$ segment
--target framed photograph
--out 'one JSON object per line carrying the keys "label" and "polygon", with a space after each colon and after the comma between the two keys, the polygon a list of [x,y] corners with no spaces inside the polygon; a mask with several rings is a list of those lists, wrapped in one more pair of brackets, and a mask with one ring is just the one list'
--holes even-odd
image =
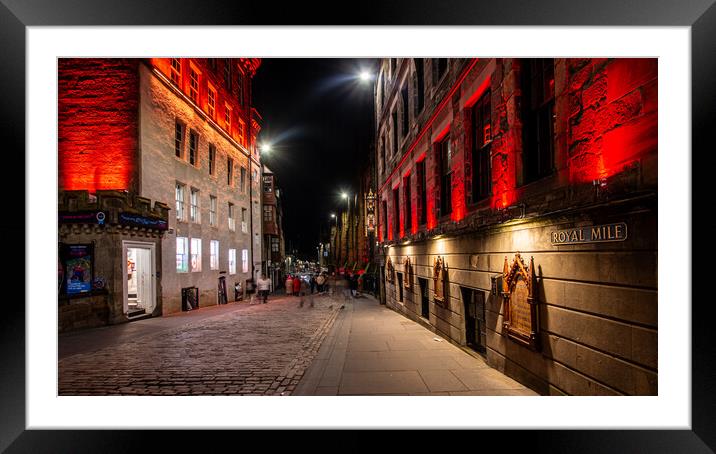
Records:
{"label": "framed photograph", "polygon": [[[11,213],[24,212],[26,224],[6,229],[11,238],[24,237],[26,255],[25,304],[9,304],[2,320],[3,374],[0,376],[4,412],[0,414],[0,450],[9,452],[122,452],[139,429],[482,429],[475,436],[504,439],[503,430],[514,430],[514,445],[545,452],[716,452],[716,432],[712,429],[716,398],[714,331],[709,325],[708,302],[695,304],[695,283],[707,280],[705,267],[692,267],[692,239],[706,238],[712,222],[691,218],[709,204],[694,204],[692,188],[709,178],[690,178],[693,169],[711,169],[705,158],[716,139],[716,6],[713,0],[685,3],[676,0],[645,1],[566,2],[561,0],[534,5],[518,0],[488,6],[482,2],[454,1],[439,5],[420,0],[360,5],[353,14],[338,13],[317,19],[306,4],[279,8],[272,4],[183,1],[180,6],[81,0],[71,2],[1,0],[0,36],[7,66],[0,73],[4,88],[1,123],[7,149],[7,168],[26,170],[26,198],[8,197]],[[545,294],[543,266],[567,267],[566,262],[535,254],[534,263],[516,268],[522,278],[494,280],[502,271],[504,256],[529,258],[534,251],[513,248],[498,235],[516,228],[527,216],[515,193],[545,176],[542,160],[525,171],[525,181],[512,181],[512,189],[476,179],[482,169],[501,165],[497,148],[508,141],[500,121],[507,124],[514,113],[506,109],[498,121],[483,120],[493,102],[512,88],[470,77],[490,57],[534,59],[523,74],[537,75],[526,81],[546,93],[564,81],[540,66],[545,59],[658,59],[658,83],[639,87],[642,102],[658,91],[658,108],[639,101],[638,112],[651,109],[658,119],[658,169],[632,169],[633,182],[659,173],[658,254],[650,271],[658,272],[658,337],[655,327],[646,322],[628,333],[645,332],[650,345],[658,343],[658,392],[656,394],[607,396],[106,396],[58,393],[58,319],[53,298],[57,291],[48,255],[57,249],[58,137],[58,96],[63,80],[57,80],[61,59],[112,58],[162,60],[141,70],[170,88],[186,78],[186,102],[206,101],[202,122],[222,126],[225,139],[242,145],[256,139],[250,137],[261,119],[255,110],[245,119],[236,114],[250,92],[240,88],[244,81],[221,74],[223,63],[214,68],[211,60],[239,58],[248,72],[260,71],[260,59],[357,58],[385,59],[388,66],[393,57],[446,57],[431,59],[431,83],[436,94],[451,58],[465,62],[465,83],[482,96],[444,90],[445,100],[471,111],[458,131],[475,142],[456,142],[456,133],[438,112],[427,120],[435,125],[428,139],[443,146],[448,167],[457,154],[450,149],[471,149],[469,191],[442,191],[466,201],[436,225],[429,215],[426,224],[437,240],[477,226],[483,218],[463,217],[468,208],[476,213],[496,213],[504,225],[496,230],[496,253],[447,251],[440,240],[425,254],[410,249],[423,239],[424,232],[399,241],[382,237],[384,200],[406,200],[386,180],[387,191],[371,191],[371,203],[355,211],[367,213],[366,223],[355,222],[359,231],[375,231],[375,244],[405,250],[397,254],[411,260],[393,262],[387,253],[385,275],[378,278],[392,282],[397,266],[404,265],[406,298],[417,309],[414,319],[424,325],[449,308],[457,313],[469,310],[449,301],[483,290],[485,302],[472,309],[473,343],[484,338],[484,323],[506,324],[505,336],[487,331],[487,358],[500,349],[524,348],[515,339],[533,347],[542,322],[532,304],[552,296]],[[194,184],[172,183],[172,198],[152,208],[147,198],[119,223],[119,208],[102,208],[102,229],[123,228],[159,242],[162,235],[172,235],[172,244],[187,244],[161,273],[147,264],[133,274],[161,278],[175,272],[173,262],[192,263],[181,270],[189,276],[211,271],[219,258],[232,286],[237,269],[251,275],[260,273],[245,250],[206,245],[202,268],[201,242],[193,243],[186,233],[195,222],[227,221],[232,232],[246,234],[246,214],[230,203],[217,202]],[[545,227],[544,248],[580,254],[601,246],[616,254],[628,241],[640,241],[641,222],[607,219],[601,225],[608,230],[590,231],[586,223],[554,216],[559,228]],[[171,160],[218,170],[231,188],[264,187],[257,170],[244,175],[238,163],[221,156],[221,148],[197,156],[197,149],[211,149],[206,132],[178,117],[167,123],[171,132]],[[72,282],[71,291],[86,292],[88,275],[97,276],[106,259],[96,243],[93,250],[77,251],[72,267],[58,263],[58,284]],[[445,171],[434,157],[393,179],[400,184],[420,175],[437,186],[455,188],[462,183]],[[525,137],[533,133],[534,142],[551,126],[547,98],[535,99],[534,125],[525,125]],[[126,143],[108,138],[105,144],[130,159],[136,142],[156,139],[129,131]],[[144,431],[143,437],[157,442],[196,443],[196,435]],[[527,360],[536,368],[556,368],[555,376],[588,373],[565,362],[555,365],[531,356]],[[590,193],[606,206],[611,202],[606,177],[590,175]],[[409,198],[413,206],[444,214],[445,198],[423,202],[417,189]],[[621,346],[615,362],[640,355],[640,333]],[[606,260],[592,265],[619,284],[619,266],[639,266]],[[575,150],[581,141],[556,134],[569,154],[564,161],[590,160]],[[480,287],[460,287],[460,280],[469,271],[484,272]],[[513,317],[503,321],[500,306],[503,297],[516,303]],[[641,145],[653,139],[637,132],[614,140]],[[559,292],[564,301],[581,301],[578,294],[567,294],[559,280],[547,291]],[[235,99],[224,101],[219,86],[230,78]],[[575,363],[586,359],[578,341],[568,344]],[[609,310],[602,305],[580,308],[585,319]],[[140,283],[134,296],[153,298],[162,286],[148,286],[144,294]],[[75,172],[92,185],[101,179],[122,177]],[[581,287],[601,285],[572,268]],[[206,87],[198,83],[203,73],[217,72]],[[182,66],[179,60],[206,59],[207,64]],[[211,281],[226,302],[226,283]],[[559,74],[579,73],[579,65],[565,66]],[[367,358],[378,341],[365,338]],[[398,91],[394,101],[418,103]],[[433,347],[441,342],[437,335],[421,340]],[[275,211],[262,210],[257,219],[272,219]],[[148,113],[136,105],[130,114],[140,117]],[[639,289],[657,292],[648,279]],[[539,350],[562,348],[564,344],[541,345]],[[242,267],[236,267],[237,249],[242,250]],[[492,68],[501,77],[510,65]],[[385,116],[384,123],[393,124],[402,118]],[[251,230],[247,241],[261,243]],[[614,326],[622,323],[618,316],[609,316]],[[325,212],[325,223],[339,225]],[[434,278],[433,299],[427,285]],[[228,431],[218,432],[228,439],[235,436]],[[534,239],[528,231],[519,241]],[[632,383],[642,375],[625,377]]]}

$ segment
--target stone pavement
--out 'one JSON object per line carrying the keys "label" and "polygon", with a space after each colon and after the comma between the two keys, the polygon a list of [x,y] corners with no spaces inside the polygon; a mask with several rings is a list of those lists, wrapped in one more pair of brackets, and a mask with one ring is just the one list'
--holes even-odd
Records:
{"label": "stone pavement", "polygon": [[298,297],[272,296],[267,304],[234,303],[227,305],[209,307],[190,312],[59,336],[58,393],[62,395],[287,395],[292,392],[315,355],[340,310],[340,306],[329,296],[316,296],[312,308],[307,297],[302,308]]}
{"label": "stone pavement", "polygon": [[487,365],[479,355],[472,355],[418,324],[381,305],[372,296],[362,296],[347,303],[327,337],[312,364],[292,395],[534,395],[538,394]]}

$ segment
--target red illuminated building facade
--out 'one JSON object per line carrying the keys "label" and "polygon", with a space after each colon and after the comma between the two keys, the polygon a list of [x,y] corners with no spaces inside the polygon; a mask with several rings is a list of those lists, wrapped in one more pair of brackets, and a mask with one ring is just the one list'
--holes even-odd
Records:
{"label": "red illuminated building facade", "polygon": [[[261,163],[256,141],[261,119],[251,105],[251,81],[262,60],[254,58],[194,58],[86,59],[58,60],[59,116],[59,189],[63,200],[68,198],[95,201],[92,210],[102,211],[110,199],[124,199],[127,212],[135,212],[138,204],[148,205],[153,201],[165,216],[163,228],[154,233],[154,247],[142,246],[149,234],[147,229],[130,227],[113,232],[92,226],[96,238],[61,237],[60,241],[95,241],[95,270],[105,278],[109,310],[108,323],[130,320],[133,315],[160,315],[235,300],[235,288],[243,292],[246,283],[261,268]],[[101,252],[103,247],[117,252],[117,257],[109,258]],[[66,203],[59,211],[73,209]],[[150,222],[138,216],[134,222]]]}
{"label": "red illuminated building facade", "polygon": [[657,59],[648,59],[382,58],[375,90],[378,241],[382,249],[383,298],[388,306],[456,343],[483,355],[488,364],[543,394],[616,395],[657,395]]}

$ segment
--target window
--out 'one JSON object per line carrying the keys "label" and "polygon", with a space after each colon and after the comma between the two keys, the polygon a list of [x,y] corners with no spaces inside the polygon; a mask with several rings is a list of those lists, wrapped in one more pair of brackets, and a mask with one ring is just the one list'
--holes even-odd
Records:
{"label": "window", "polygon": [[272,182],[273,184],[272,178],[269,176],[264,176],[263,181],[263,189],[265,193],[271,193],[273,188]]}
{"label": "window", "polygon": [[242,271],[243,273],[247,273],[249,271],[248,266],[248,250],[246,249],[242,249]]}
{"label": "window", "polygon": [[217,198],[214,196],[210,196],[209,217],[209,223],[212,227],[217,225]]}
{"label": "window", "polygon": [[224,114],[225,127],[228,132],[231,132],[231,108],[227,105],[225,105],[225,112],[224,110],[225,116]]}
{"label": "window", "polygon": [[219,270],[219,241],[215,240],[210,240],[210,270]]}
{"label": "window", "polygon": [[171,58],[171,80],[175,85],[180,86],[181,84],[181,60],[177,58]]}
{"label": "window", "polygon": [[190,221],[196,223],[200,222],[199,197],[199,190],[195,189],[196,188],[191,188],[190,193]]}
{"label": "window", "polygon": [[236,274],[236,249],[228,249],[229,274],[232,275]]}
{"label": "window", "polygon": [[241,229],[243,233],[248,233],[247,222],[247,209],[242,207],[241,212]]}
{"label": "window", "polygon": [[198,136],[196,132],[190,129],[189,140],[189,163],[194,166],[197,166],[198,162],[198,154],[197,150],[198,146]]}
{"label": "window", "polygon": [[278,253],[279,251],[279,238],[275,237],[271,237],[271,251],[274,252]]}
{"label": "window", "polygon": [[383,137],[381,137],[380,142],[380,157],[381,167],[383,172],[386,172],[386,162],[385,145],[385,141]]}
{"label": "window", "polygon": [[523,155],[524,183],[528,183],[549,175],[553,170],[554,128],[554,59],[523,59],[522,64],[523,117],[524,121],[523,129],[524,139]]}
{"label": "window", "polygon": [[398,148],[398,118],[397,109],[392,112],[392,134],[393,142],[392,153],[393,155],[397,154]]}
{"label": "window", "polygon": [[175,123],[175,156],[182,159],[183,149],[184,125],[177,120]]}
{"label": "window", "polygon": [[424,225],[427,220],[427,183],[425,167],[425,159],[417,163],[416,169],[418,189],[418,204],[419,214],[418,221],[419,225]]}
{"label": "window", "polygon": [[245,194],[246,190],[246,168],[242,166],[240,169],[240,192]]}
{"label": "window", "polygon": [[227,185],[232,186],[233,184],[233,159],[229,157],[227,157]]}
{"label": "window", "polygon": [[472,108],[472,202],[474,203],[487,197],[490,193],[491,173],[490,153],[491,133],[491,108],[490,97],[491,93],[488,89]]}
{"label": "window", "polygon": [[263,208],[263,215],[264,221],[269,222],[273,220],[273,208],[274,207],[265,205]]}
{"label": "window", "polygon": [[232,72],[231,63],[230,59],[224,59],[224,71],[223,75],[224,79],[224,83],[228,91],[230,92],[232,88],[232,76],[231,78]]}
{"label": "window", "polygon": [[448,58],[439,58],[437,59],[433,59],[434,78],[433,78],[435,86],[442,78],[446,72],[448,67]]}
{"label": "window", "polygon": [[188,272],[188,250],[189,252],[188,238],[184,237],[176,237],[176,272],[180,273],[184,273]]}
{"label": "window", "polygon": [[235,227],[234,208],[234,204],[230,203],[228,203],[228,222],[229,230],[234,231],[235,231]]}
{"label": "window", "polygon": [[246,128],[245,122],[241,119],[239,117],[239,125],[238,129],[239,139],[239,143],[244,146],[246,146],[246,141],[245,143],[246,136],[246,132],[245,128]]}
{"label": "window", "polygon": [[415,105],[415,116],[417,116],[422,110],[424,106],[424,92],[425,88],[424,73],[424,63],[422,58],[417,58],[419,59],[414,59],[416,70],[416,87],[417,101]]}
{"label": "window", "polygon": [[183,184],[177,183],[175,187],[176,214],[178,221],[185,221],[185,208],[184,193],[185,187]]}
{"label": "window", "polygon": [[198,102],[199,80],[199,76],[196,70],[190,67],[189,94],[190,99],[196,103]]}
{"label": "window", "polygon": [[215,72],[217,68],[216,62],[216,58],[208,58],[207,60],[209,68],[213,71]]}
{"label": "window", "polygon": [[382,204],[382,223],[383,237],[386,241],[388,238],[388,218],[387,201],[383,199]]}
{"label": "window", "polygon": [[240,70],[237,74],[237,82],[238,98],[238,102],[241,107],[245,106],[244,105],[244,92],[243,75],[241,71]]}
{"label": "window", "polygon": [[448,134],[442,141],[437,144],[437,153],[440,181],[440,216],[450,215],[452,206],[451,205],[451,173],[452,175],[451,162],[450,137]]}
{"label": "window", "polygon": [[396,187],[393,191],[393,200],[394,216],[393,227],[394,239],[400,239],[400,228],[399,230],[400,222],[400,210],[399,191],[399,187]]}
{"label": "window", "polygon": [[207,93],[207,108],[209,116],[213,119],[215,119],[216,107],[216,91],[209,85]]}
{"label": "window", "polygon": [[199,238],[191,238],[191,268],[192,272],[200,272],[202,267],[201,242],[202,240]]}
{"label": "window", "polygon": [[408,135],[409,125],[409,118],[408,95],[408,89],[407,83],[401,88],[402,110],[402,123],[401,134],[403,138]]}
{"label": "window", "polygon": [[411,192],[410,175],[403,178],[404,206],[404,232],[407,233],[411,232],[412,228],[412,209]]}
{"label": "window", "polygon": [[215,170],[215,166],[216,150],[214,145],[213,144],[209,144],[208,155],[208,160],[209,174],[213,176],[216,174]]}
{"label": "window", "polygon": [[398,278],[398,283],[397,287],[398,291],[398,300],[399,302],[403,302],[403,273],[396,273],[396,274]]}

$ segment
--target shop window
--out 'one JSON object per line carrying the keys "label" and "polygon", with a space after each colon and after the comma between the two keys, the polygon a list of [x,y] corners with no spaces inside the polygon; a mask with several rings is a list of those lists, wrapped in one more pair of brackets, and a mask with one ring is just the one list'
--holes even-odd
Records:
{"label": "shop window", "polygon": [[522,157],[523,155],[524,183],[535,181],[551,174],[554,170],[554,59],[538,58],[540,59],[523,59],[521,67],[522,76],[523,124],[524,143]]}
{"label": "shop window", "polygon": [[176,271],[179,273],[184,273],[188,272],[189,252],[189,247],[188,238],[184,237],[176,237]]}
{"label": "shop window", "polygon": [[228,253],[229,274],[232,275],[236,274],[236,249],[230,249],[229,248]]}
{"label": "shop window", "polygon": [[210,270],[219,270],[219,240],[210,240]]}
{"label": "shop window", "polygon": [[192,272],[200,272],[202,269],[202,252],[201,248],[202,244],[202,240],[199,238],[192,238],[190,243],[191,247],[190,251],[191,255],[191,268]]}

